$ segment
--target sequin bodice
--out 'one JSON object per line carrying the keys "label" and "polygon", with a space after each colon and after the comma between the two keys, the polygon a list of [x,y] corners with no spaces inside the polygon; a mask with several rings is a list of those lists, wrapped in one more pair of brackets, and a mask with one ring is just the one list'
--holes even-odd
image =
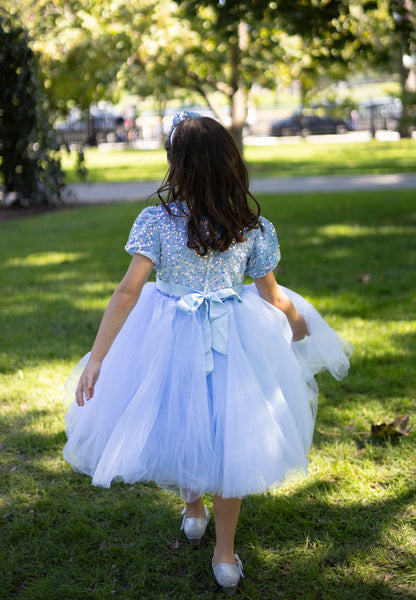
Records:
{"label": "sequin bodice", "polygon": [[238,243],[234,242],[225,252],[219,252],[209,249],[205,256],[199,256],[197,252],[187,247],[187,218],[177,206],[171,204],[172,217],[163,206],[151,206],[144,209],[134,222],[125,249],[132,255],[139,253],[151,259],[154,263],[158,279],[166,282],[184,285],[196,290],[205,291],[213,291],[225,288],[234,288],[242,285],[245,274],[255,277],[264,276],[274,268],[279,261],[280,253],[275,231],[273,225],[261,216],[262,229],[258,228],[246,233],[246,241]]}

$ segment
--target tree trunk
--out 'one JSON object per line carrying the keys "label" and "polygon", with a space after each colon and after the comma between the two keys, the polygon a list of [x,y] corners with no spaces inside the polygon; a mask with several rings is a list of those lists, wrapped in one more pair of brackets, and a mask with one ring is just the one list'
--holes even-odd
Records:
{"label": "tree trunk", "polygon": [[164,94],[160,94],[156,101],[157,107],[157,112],[159,120],[160,127],[159,134],[159,143],[163,148],[165,141],[165,133],[163,129],[163,122],[166,112],[167,103],[167,99]]}
{"label": "tree trunk", "polygon": [[[414,56],[415,50],[415,45],[402,38],[400,42],[399,71],[400,75],[402,103],[402,113],[399,125],[399,133],[401,138],[412,138],[414,114],[414,103],[409,100],[416,92],[416,73],[414,64],[409,66],[404,63],[404,58],[408,51],[410,56]],[[403,0],[403,8],[408,11],[408,17],[411,21],[415,26],[414,9],[414,5],[413,0]]]}
{"label": "tree trunk", "polygon": [[411,95],[416,93],[416,74],[414,69],[406,69],[402,63],[400,72],[402,92],[402,113],[399,126],[400,138],[411,138],[412,136],[414,117],[414,102],[410,101]]}
{"label": "tree trunk", "polygon": [[245,92],[240,86],[231,97],[231,114],[232,122],[229,129],[234,138],[241,153],[243,154],[243,132],[247,116],[247,100]]}
{"label": "tree trunk", "polygon": [[235,140],[239,148],[241,153],[243,153],[243,131],[247,118],[247,92],[242,78],[241,67],[242,57],[248,48],[248,35],[247,24],[241,21],[238,24],[235,31],[236,43],[232,49],[232,53],[231,57],[232,63],[232,79],[231,84],[232,92],[230,96],[231,116],[231,125],[229,129]]}

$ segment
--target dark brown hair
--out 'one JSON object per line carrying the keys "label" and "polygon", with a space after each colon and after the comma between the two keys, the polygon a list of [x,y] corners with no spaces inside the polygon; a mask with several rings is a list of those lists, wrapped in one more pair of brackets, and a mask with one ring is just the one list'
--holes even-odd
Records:
{"label": "dark brown hair", "polygon": [[[188,247],[194,249],[201,255],[205,255],[209,248],[221,252],[227,249],[233,241],[240,242],[245,241],[244,232],[259,227],[260,206],[249,190],[249,182],[247,170],[233,137],[219,122],[207,117],[183,119],[169,135],[165,145],[169,164],[169,168],[162,184],[157,193],[168,212],[172,214],[169,204],[173,202],[183,202],[187,208],[184,212],[188,217]],[[248,196],[255,202],[256,210],[249,207]],[[166,200],[161,196],[166,193]]]}

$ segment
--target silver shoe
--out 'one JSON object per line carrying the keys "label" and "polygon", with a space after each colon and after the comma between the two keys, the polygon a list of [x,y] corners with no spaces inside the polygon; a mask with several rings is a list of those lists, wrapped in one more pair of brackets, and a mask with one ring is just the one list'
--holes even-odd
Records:
{"label": "silver shoe", "polygon": [[205,517],[199,518],[188,518],[186,515],[186,507],[182,512],[183,516],[184,515],[181,527],[188,539],[191,545],[195,548],[199,546],[201,539],[205,532],[210,520],[209,512],[206,506],[204,506],[205,512]]}
{"label": "silver shoe", "polygon": [[234,554],[236,562],[232,564],[223,563],[225,564],[214,565],[214,559],[212,559],[212,566],[216,580],[227,595],[233,595],[237,590],[237,588],[240,578],[244,578],[242,562],[237,554]]}

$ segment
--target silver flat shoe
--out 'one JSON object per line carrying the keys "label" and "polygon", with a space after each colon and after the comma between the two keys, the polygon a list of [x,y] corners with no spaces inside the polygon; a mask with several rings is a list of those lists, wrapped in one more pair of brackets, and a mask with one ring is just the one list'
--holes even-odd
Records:
{"label": "silver flat shoe", "polygon": [[236,592],[240,578],[244,578],[242,562],[237,554],[234,554],[236,562],[232,564],[223,563],[225,564],[214,565],[214,559],[212,559],[212,566],[216,580],[227,595],[232,595]]}
{"label": "silver flat shoe", "polygon": [[210,515],[208,510],[206,506],[204,506],[205,512],[205,517],[199,518],[188,518],[186,515],[186,507],[182,512],[183,516],[184,515],[181,527],[188,539],[191,545],[195,548],[199,546],[201,539],[205,532],[210,520]]}

